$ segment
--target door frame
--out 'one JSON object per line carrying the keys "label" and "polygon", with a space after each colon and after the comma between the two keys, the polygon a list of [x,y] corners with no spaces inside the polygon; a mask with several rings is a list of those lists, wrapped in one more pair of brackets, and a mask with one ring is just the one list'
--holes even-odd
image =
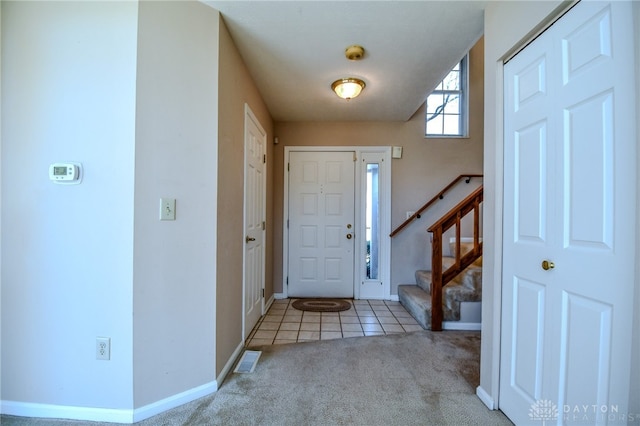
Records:
{"label": "door frame", "polygon": [[[262,136],[262,140],[264,151],[262,192],[262,205],[260,206],[263,218],[266,222],[266,195],[267,147],[267,134],[264,128],[248,104],[246,102],[244,106],[243,155],[243,230],[242,238],[247,234],[246,220],[247,211],[247,181],[246,177],[247,147],[247,126],[249,120],[253,121],[256,126],[259,130]],[[242,337],[243,341],[247,338],[246,331],[246,296],[247,288],[246,265],[246,247],[243,242],[243,253],[242,266],[243,270],[242,277]],[[262,291],[261,298],[261,315],[265,315],[265,300],[264,293],[266,278],[266,252],[265,248],[266,231],[264,226],[262,232],[263,249],[261,252],[261,284],[260,286]]]}
{"label": "door frame", "polygon": [[362,153],[378,153],[383,155],[385,167],[381,167],[381,174],[379,188],[381,194],[380,201],[380,273],[383,289],[383,299],[387,300],[391,299],[390,291],[391,287],[390,283],[391,257],[390,252],[391,242],[389,237],[391,221],[391,146],[285,146],[284,150],[283,173],[284,188],[283,201],[282,288],[282,293],[274,295],[277,299],[288,298],[288,291],[289,249],[288,245],[289,237],[288,227],[289,213],[289,189],[288,168],[291,151],[320,152],[354,152],[356,156],[354,183],[354,228],[356,232],[356,243],[354,247],[354,299],[360,299],[360,284],[364,279],[365,252],[364,245],[359,244],[359,235],[364,235],[364,211],[363,207],[364,199],[362,195],[364,174],[367,168],[362,167]]}

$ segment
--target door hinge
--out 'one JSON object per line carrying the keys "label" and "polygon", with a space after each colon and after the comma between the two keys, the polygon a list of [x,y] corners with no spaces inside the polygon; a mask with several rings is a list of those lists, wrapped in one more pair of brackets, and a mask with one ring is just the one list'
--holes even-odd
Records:
{"label": "door hinge", "polygon": [[357,161],[357,157],[355,152],[353,152],[353,161],[355,162]]}
{"label": "door hinge", "polygon": [[286,277],[286,284],[288,287],[289,283],[289,277]]}
{"label": "door hinge", "polygon": [[287,163],[287,171],[290,171],[290,163]]}
{"label": "door hinge", "polygon": [[266,154],[264,154],[263,157],[263,163],[267,164],[266,163]]}
{"label": "door hinge", "polygon": [[266,222],[264,221],[262,221],[262,230],[265,230],[266,228]]}
{"label": "door hinge", "polygon": [[289,227],[289,219],[287,219],[287,230]]}
{"label": "door hinge", "polygon": [[262,292],[262,296],[264,299],[265,295],[265,291],[263,287]]}

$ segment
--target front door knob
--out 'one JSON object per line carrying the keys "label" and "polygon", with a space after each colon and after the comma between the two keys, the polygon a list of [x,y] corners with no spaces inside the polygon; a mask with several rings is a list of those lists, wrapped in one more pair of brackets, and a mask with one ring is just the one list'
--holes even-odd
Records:
{"label": "front door knob", "polygon": [[553,262],[546,260],[544,260],[541,265],[544,270],[546,270],[553,269],[555,266]]}
{"label": "front door knob", "polygon": [[252,242],[250,241],[255,241],[256,239],[252,237],[248,236],[246,236],[245,241],[247,243]]}
{"label": "front door knob", "polygon": [[347,239],[351,239],[352,238],[352,234],[347,234],[346,237]]}

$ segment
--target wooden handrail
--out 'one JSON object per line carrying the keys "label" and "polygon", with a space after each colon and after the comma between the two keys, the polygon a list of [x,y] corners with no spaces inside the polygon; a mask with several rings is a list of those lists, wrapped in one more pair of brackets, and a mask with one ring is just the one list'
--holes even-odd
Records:
{"label": "wooden handrail", "polygon": [[463,216],[465,215],[473,209],[473,200],[479,196],[482,202],[483,194],[483,186],[480,186],[471,193],[442,217],[427,229],[428,232],[433,232],[436,228],[441,227],[446,230],[456,223],[456,219],[460,211],[464,211]]}
{"label": "wooden handrail", "polygon": [[[443,313],[442,302],[442,290],[445,285],[482,255],[482,243],[479,238],[480,230],[480,205],[483,201],[483,186],[480,186],[429,228],[428,232],[433,233],[432,245],[431,304],[431,330],[436,331],[442,330]],[[442,234],[454,225],[456,226],[456,240],[455,261],[446,271],[442,271]],[[470,211],[474,211],[473,236],[473,249],[461,256],[460,231],[460,222]]]}
{"label": "wooden handrail", "polygon": [[458,182],[464,178],[467,179],[466,183],[470,182],[471,178],[478,177],[483,177],[483,174],[464,174],[460,175],[452,181],[431,199],[421,207],[401,224],[395,229],[391,232],[390,237],[393,237],[399,233],[403,229],[408,225],[415,219],[420,217],[420,214],[432,205],[439,200],[444,198],[445,193],[455,186]]}

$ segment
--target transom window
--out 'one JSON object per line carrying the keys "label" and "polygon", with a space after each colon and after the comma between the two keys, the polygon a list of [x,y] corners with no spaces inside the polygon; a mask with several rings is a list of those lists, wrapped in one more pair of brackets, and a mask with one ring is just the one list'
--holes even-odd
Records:
{"label": "transom window", "polygon": [[467,137],[467,95],[466,97],[468,75],[467,70],[467,56],[465,56],[447,75],[436,87],[432,93],[428,96],[426,103],[426,137]]}

